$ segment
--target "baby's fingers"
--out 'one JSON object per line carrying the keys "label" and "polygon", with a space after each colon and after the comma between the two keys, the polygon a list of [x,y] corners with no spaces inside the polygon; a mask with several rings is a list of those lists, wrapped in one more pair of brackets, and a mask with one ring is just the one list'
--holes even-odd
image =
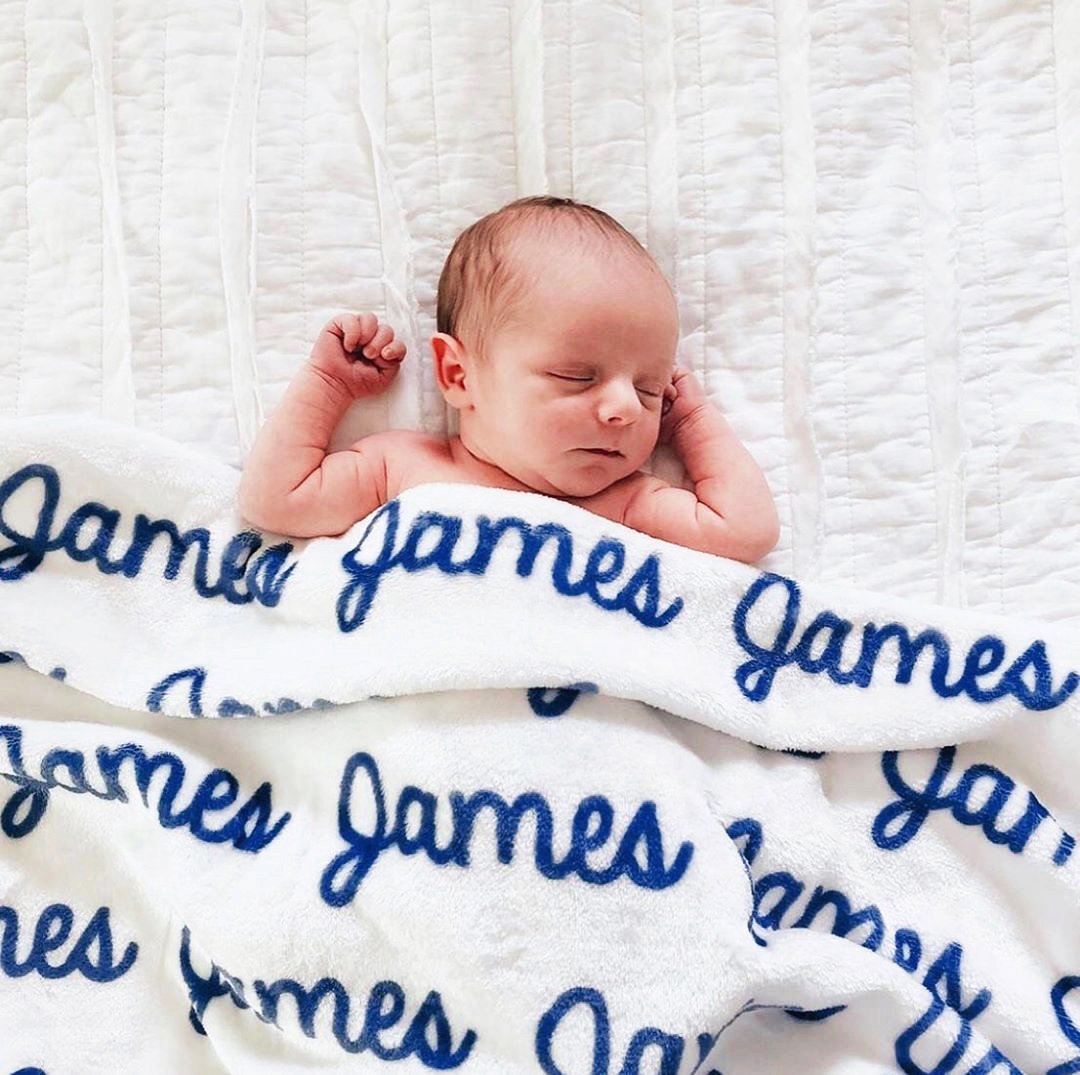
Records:
{"label": "baby's fingers", "polygon": [[380,357],[388,361],[400,361],[405,357],[406,351],[406,347],[404,343],[396,340],[383,348]]}
{"label": "baby's fingers", "polygon": [[368,341],[364,347],[364,355],[369,358],[375,358],[388,345],[393,338],[393,329],[384,324],[379,326],[373,337]]}
{"label": "baby's fingers", "polygon": [[669,383],[664,389],[662,396],[661,411],[662,415],[666,415],[678,397],[679,393],[674,383]]}
{"label": "baby's fingers", "polygon": [[345,351],[351,353],[356,351],[375,334],[378,322],[373,314],[366,313],[361,315],[347,314],[340,315],[333,320],[328,328],[332,331],[337,327]]}

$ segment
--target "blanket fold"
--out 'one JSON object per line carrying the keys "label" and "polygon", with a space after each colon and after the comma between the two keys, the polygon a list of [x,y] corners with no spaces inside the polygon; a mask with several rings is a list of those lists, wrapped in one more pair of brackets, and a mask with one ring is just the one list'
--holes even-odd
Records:
{"label": "blanket fold", "polygon": [[802,581],[667,544],[547,496],[441,483],[411,488],[337,537],[300,541],[249,529],[234,507],[238,473],[152,434],[86,420],[34,419],[0,423],[0,776],[0,1063],[47,1072],[457,1071],[579,1073],[947,1072],[1080,1071],[1075,842],[1078,652],[1071,630]]}

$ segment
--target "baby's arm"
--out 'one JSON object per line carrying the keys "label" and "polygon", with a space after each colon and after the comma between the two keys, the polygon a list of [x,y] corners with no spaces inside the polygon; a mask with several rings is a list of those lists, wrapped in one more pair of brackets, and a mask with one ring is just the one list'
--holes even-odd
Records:
{"label": "baby's arm", "polygon": [[628,504],[624,516],[625,525],[673,543],[752,564],[774,549],[780,532],[776,506],[763,473],[719,411],[705,395],[690,372],[676,368],[669,394],[676,397],[661,430],[661,443],[671,442],[682,460],[695,491],[676,488],[654,478],[642,483]]}
{"label": "baby's arm", "polygon": [[261,429],[246,461],[238,493],[240,514],[257,527],[297,538],[339,534],[386,501],[385,451],[387,434],[374,434],[340,451],[327,452],[332,434],[354,398],[383,392],[394,380],[406,351],[402,342],[393,342],[393,331],[368,313],[358,316],[343,314],[333,319],[318,337],[310,359],[289,385],[280,404]]}

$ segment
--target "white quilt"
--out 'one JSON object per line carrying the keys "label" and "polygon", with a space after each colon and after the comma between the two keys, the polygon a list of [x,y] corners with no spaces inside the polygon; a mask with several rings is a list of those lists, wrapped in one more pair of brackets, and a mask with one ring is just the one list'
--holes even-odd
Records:
{"label": "white quilt", "polygon": [[[1080,618],[1080,396],[1080,5],[1074,0],[436,0],[115,0],[14,0],[0,5],[0,414],[85,413],[154,430],[238,465],[263,415],[274,406],[326,318],[341,309],[373,309],[389,317],[411,352],[391,394],[356,405],[338,439],[386,428],[455,429],[429,369],[438,272],[456,234],[479,216],[522,194],[570,194],[613,212],[651,250],[675,287],[683,317],[679,361],[694,371],[763,467],[780,504],[782,541],[766,565],[780,571],[962,607],[1058,620]],[[679,461],[662,453],[657,472],[678,481]]]}
{"label": "white quilt", "polygon": [[548,497],[461,485],[417,486],[336,537],[289,543],[245,529],[235,510],[236,472],[155,435],[95,422],[42,418],[0,423],[0,774],[9,785],[0,808],[0,1058],[6,1071],[131,1073],[461,1070],[486,1075],[700,1075],[787,1072],[997,1075],[1080,1071],[1076,753],[1080,646],[1071,630],[793,579],[664,543]]}

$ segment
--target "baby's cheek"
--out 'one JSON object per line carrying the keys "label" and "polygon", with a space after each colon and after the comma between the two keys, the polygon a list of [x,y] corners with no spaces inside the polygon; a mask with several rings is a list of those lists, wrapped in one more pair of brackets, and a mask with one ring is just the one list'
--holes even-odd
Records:
{"label": "baby's cheek", "polygon": [[588,415],[583,413],[580,407],[569,406],[565,400],[545,409],[534,417],[534,421],[538,422],[543,429],[555,432],[570,432],[580,428],[588,419]]}

